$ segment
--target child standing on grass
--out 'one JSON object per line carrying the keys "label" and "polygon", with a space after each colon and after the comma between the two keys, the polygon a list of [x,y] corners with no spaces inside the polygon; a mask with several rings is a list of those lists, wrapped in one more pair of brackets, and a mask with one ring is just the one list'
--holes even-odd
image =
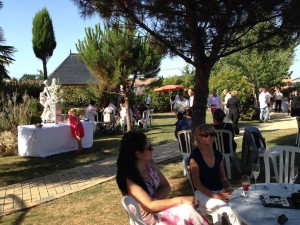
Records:
{"label": "child standing on grass", "polygon": [[83,151],[82,140],[83,136],[84,138],[84,130],[83,126],[81,122],[77,116],[76,113],[76,109],[72,108],[73,109],[70,109],[68,113],[69,117],[70,124],[71,130],[71,132],[74,138],[76,138],[78,144],[78,148],[77,152],[81,152]]}

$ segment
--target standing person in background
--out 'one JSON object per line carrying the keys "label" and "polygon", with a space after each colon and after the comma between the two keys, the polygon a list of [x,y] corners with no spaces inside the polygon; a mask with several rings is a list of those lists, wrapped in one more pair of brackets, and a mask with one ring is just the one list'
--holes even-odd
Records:
{"label": "standing person in background", "polygon": [[268,106],[268,110],[267,115],[269,121],[270,119],[270,112],[274,111],[273,110],[273,102],[274,104],[272,97],[273,95],[270,94],[271,90],[266,89],[266,101]]}
{"label": "standing person in background", "polygon": [[260,89],[262,90],[261,91],[259,95],[260,114],[260,120],[261,124],[263,122],[268,122],[269,116],[269,108],[267,102],[268,104],[268,100],[266,92],[266,88],[264,87]]}
{"label": "standing person in background", "polygon": [[175,101],[173,110],[177,118],[177,122],[183,119],[187,110],[189,109],[189,103],[187,99],[185,98],[184,97],[182,92],[178,93],[178,99],[176,100]]}
{"label": "standing person in background", "polygon": [[77,141],[78,145],[78,149],[77,152],[79,152],[79,153],[83,151],[82,140],[82,139],[84,136],[84,130],[83,126],[81,122],[77,116],[76,113],[76,109],[72,108],[73,109],[70,109],[68,113],[69,117],[68,118],[70,122],[70,126],[72,135]]}
{"label": "standing person in background", "polygon": [[282,110],[282,104],[283,94],[281,93],[279,88],[276,88],[273,97],[274,95],[275,101],[275,112],[281,112]]}
{"label": "standing person in background", "polygon": [[149,109],[150,109],[151,99],[151,98],[147,92],[145,99],[145,104],[148,108]]}
{"label": "standing person in background", "polygon": [[230,98],[231,98],[231,95],[227,89],[225,89],[224,88],[223,93],[225,97],[224,102],[224,111],[226,116],[225,119],[225,123],[228,123],[229,121],[229,109],[227,107],[227,103]]}
{"label": "standing person in background", "polygon": [[92,121],[97,121],[98,110],[96,106],[96,102],[93,100],[91,100],[89,105],[87,106],[86,111],[86,116],[85,114],[86,119],[88,119]]}
{"label": "standing person in background", "polygon": [[173,112],[173,106],[175,102],[175,96],[176,98],[175,93],[172,93],[170,97],[170,100],[171,112]]}
{"label": "standing person in background", "polygon": [[189,88],[188,92],[189,98],[189,107],[191,108],[193,106],[194,96],[194,89],[193,88]]}
{"label": "standing person in background", "polygon": [[220,97],[217,93],[216,89],[212,89],[212,96],[209,97],[208,102],[209,107],[211,107],[211,111],[212,115],[214,114],[215,110],[222,107],[222,102]]}
{"label": "standing person in background", "polygon": [[300,95],[299,91],[294,91],[294,92],[291,97],[291,116],[300,116]]}
{"label": "standing person in background", "polygon": [[239,133],[238,122],[239,118],[240,106],[240,102],[238,98],[237,97],[237,91],[231,91],[231,97],[228,101],[227,103],[227,107],[229,110],[229,117],[232,121],[234,133],[236,135],[240,134]]}

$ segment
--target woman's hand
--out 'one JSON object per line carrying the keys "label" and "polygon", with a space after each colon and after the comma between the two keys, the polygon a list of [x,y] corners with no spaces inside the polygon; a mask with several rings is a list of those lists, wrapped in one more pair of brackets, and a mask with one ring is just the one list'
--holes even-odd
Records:
{"label": "woman's hand", "polygon": [[224,193],[228,193],[232,194],[234,190],[232,187],[227,187],[229,188],[225,188],[221,191]]}
{"label": "woman's hand", "polygon": [[229,202],[231,196],[231,192],[220,192],[218,193],[217,194],[218,198],[226,202]]}

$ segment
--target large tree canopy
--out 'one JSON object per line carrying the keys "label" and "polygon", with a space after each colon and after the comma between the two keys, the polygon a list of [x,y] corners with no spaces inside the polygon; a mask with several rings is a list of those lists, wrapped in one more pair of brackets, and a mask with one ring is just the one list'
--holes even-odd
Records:
{"label": "large tree canopy", "polygon": [[56,44],[52,21],[46,8],[43,8],[40,12],[36,13],[36,14],[33,20],[32,34],[33,36],[32,38],[33,50],[37,58],[41,59],[43,64],[44,75],[44,79],[46,80],[48,76],[47,69],[47,62],[52,55],[55,48],[56,48]]}
{"label": "large tree canopy", "polygon": [[[112,22],[116,18],[128,18],[139,27],[154,36],[162,45],[168,49],[171,54],[177,55],[184,59],[187,63],[192,64],[195,68],[195,98],[193,107],[194,113],[194,126],[205,122],[208,91],[208,85],[211,69],[220,58],[245,49],[255,47],[266,48],[287,46],[287,44],[297,41],[299,37],[300,24],[299,22],[300,4],[299,0],[222,0],[146,0],[142,1],[134,0],[73,0],[80,8],[83,16],[89,16],[96,12],[103,17],[112,19]],[[277,37],[277,43],[268,42],[273,37]],[[253,33],[252,38],[246,38],[249,32]]]}

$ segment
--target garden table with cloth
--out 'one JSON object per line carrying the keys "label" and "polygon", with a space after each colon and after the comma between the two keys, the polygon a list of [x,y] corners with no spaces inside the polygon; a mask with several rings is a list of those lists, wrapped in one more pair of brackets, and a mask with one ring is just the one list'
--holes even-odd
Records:
{"label": "garden table with cloth", "polygon": [[[78,149],[78,145],[76,139],[72,136],[69,122],[65,123],[61,123],[57,124],[53,123],[49,123],[43,124],[43,128],[37,128],[33,125],[28,125],[18,126],[18,149],[19,155],[24,156],[44,157],[56,154],[58,154]],[[82,121],[84,129],[85,135],[82,139],[82,143],[84,148],[90,148],[93,144],[93,138],[94,122],[90,122]]]}
{"label": "garden table with cloth", "polygon": [[[254,184],[252,184],[248,192],[248,198],[245,198],[249,204],[243,204],[244,199],[241,197],[243,194],[243,188],[235,189],[231,197],[229,204],[234,212],[239,218],[243,222],[248,225],[274,225],[278,224],[277,219],[281,214],[285,214],[288,218],[288,222],[285,223],[285,225],[293,225],[300,224],[300,206],[296,209],[281,207],[283,208],[272,207],[268,207],[264,206],[261,196],[277,197],[280,199],[285,199],[290,197],[291,195],[292,184],[284,183],[264,183],[260,184],[257,184],[256,189]],[[300,189],[300,184],[294,184],[296,193]]]}

